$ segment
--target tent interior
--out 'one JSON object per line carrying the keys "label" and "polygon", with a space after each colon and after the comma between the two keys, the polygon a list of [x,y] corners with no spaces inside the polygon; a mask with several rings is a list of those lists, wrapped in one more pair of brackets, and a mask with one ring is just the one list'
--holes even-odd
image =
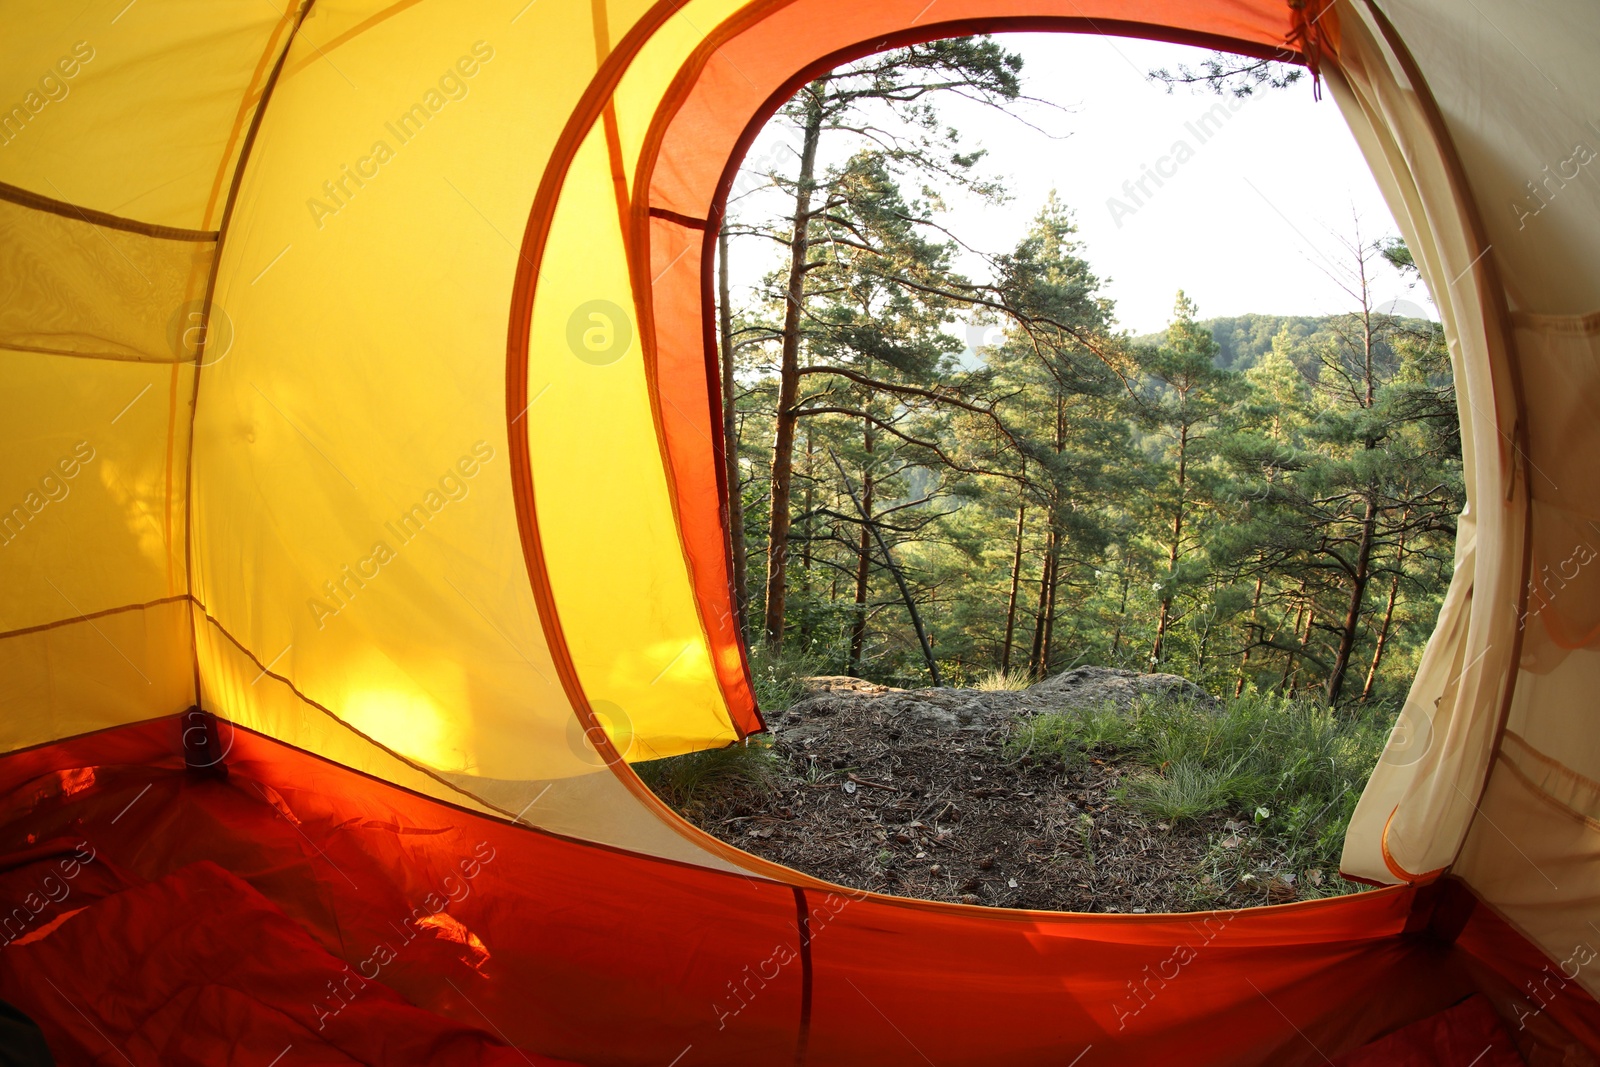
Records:
{"label": "tent interior", "polygon": [[[1328,1063],[1479,995],[1527,1064],[1592,1063],[1599,1054],[1600,737],[1589,702],[1600,687],[1600,465],[1600,170],[1600,10],[1578,0],[1529,6],[1503,0],[589,0],[274,0],[251,4],[94,0],[85,6],[5,2],[0,17],[0,441],[0,998],[36,1024],[59,1063],[1100,1064]],[[754,858],[689,826],[643,787],[628,762],[728,745],[762,728],[730,599],[710,255],[729,183],[760,125],[815,71],[908,42],[1011,30],[1125,34],[1311,65],[1354,133],[1440,309],[1457,382],[1468,493],[1450,591],[1400,720],[1349,827],[1342,870],[1376,888],[1353,896],[1216,914],[1088,915],[964,907],[857,892]],[[614,333],[602,359],[572,341],[597,312]]]}

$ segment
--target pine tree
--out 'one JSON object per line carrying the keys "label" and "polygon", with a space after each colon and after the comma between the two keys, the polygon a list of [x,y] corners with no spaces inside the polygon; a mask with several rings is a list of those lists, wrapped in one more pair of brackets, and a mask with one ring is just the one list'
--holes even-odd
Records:
{"label": "pine tree", "polygon": [[[980,154],[955,151],[956,133],[940,128],[931,94],[956,91],[997,103],[1018,98],[1021,60],[986,38],[961,38],[936,41],[889,52],[815,78],[785,109],[784,116],[799,125],[801,133],[798,173],[790,184],[794,205],[784,239],[790,253],[783,289],[783,308],[771,472],[766,588],[763,628],[766,642],[773,650],[781,647],[784,632],[795,432],[800,385],[801,351],[809,331],[810,306],[814,292],[807,276],[821,264],[811,258],[813,227],[844,208],[849,191],[831,183],[819,192],[816,168],[823,134],[847,130],[891,145],[878,153],[903,171],[952,181],[986,194],[995,190],[971,174]],[[863,115],[884,104],[910,125],[876,126]]]}
{"label": "pine tree", "polygon": [[1143,351],[1140,365],[1149,385],[1138,407],[1138,418],[1150,437],[1153,458],[1166,466],[1168,476],[1152,501],[1162,524],[1151,536],[1164,549],[1166,568],[1158,580],[1157,620],[1149,661],[1152,668],[1161,663],[1168,630],[1176,619],[1178,597],[1204,578],[1202,555],[1215,473],[1210,469],[1220,425],[1240,390],[1237,376],[1215,366],[1219,347],[1210,333],[1195,320],[1196,306],[1180,290],[1164,345]]}

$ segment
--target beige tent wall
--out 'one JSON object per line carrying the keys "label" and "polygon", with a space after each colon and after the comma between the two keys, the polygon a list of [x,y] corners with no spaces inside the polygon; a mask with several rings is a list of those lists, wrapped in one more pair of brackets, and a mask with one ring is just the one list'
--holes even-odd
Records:
{"label": "beige tent wall", "polygon": [[1520,510],[1515,503],[1509,445],[1501,428],[1516,423],[1514,400],[1504,382],[1505,347],[1490,317],[1495,311],[1475,270],[1486,266],[1468,229],[1467,208],[1456,196],[1445,157],[1431,132],[1425,111],[1362,5],[1341,6],[1340,71],[1329,79],[1439,307],[1449,338],[1461,417],[1468,506],[1460,520],[1456,569],[1446,603],[1393,738],[1359,805],[1345,849],[1345,872],[1386,882],[1447,867],[1460,843],[1494,738],[1507,673],[1513,656],[1514,611],[1490,612],[1482,604],[1510,603],[1520,575]]}
{"label": "beige tent wall", "polygon": [[[1454,869],[1556,959],[1587,958],[1600,943],[1595,917],[1600,886],[1600,741],[1595,728],[1600,679],[1600,466],[1600,316],[1518,314],[1517,336],[1530,412],[1529,454],[1534,501],[1529,589],[1519,622],[1524,637],[1515,695],[1486,791]],[[1588,968],[1577,977],[1590,991],[1600,991],[1600,978]]]}
{"label": "beige tent wall", "polygon": [[[1588,172],[1600,140],[1586,105],[1600,100],[1594,57],[1597,23],[1594,8],[1576,3],[1542,6],[1534,19],[1505,5],[1461,6],[1417,1],[1382,3],[1426,78],[1465,172],[1466,188],[1454,184],[1431,138],[1425,113],[1363,4],[1340,6],[1345,20],[1338,96],[1418,257],[1450,331],[1462,404],[1471,504],[1463,522],[1456,579],[1399,726],[1359,806],[1346,845],[1345,870],[1388,882],[1449,866],[1558,961],[1600,938],[1590,919],[1600,884],[1593,861],[1600,848],[1600,745],[1593,727],[1600,663],[1593,646],[1600,629],[1600,526],[1600,482],[1593,463],[1600,430],[1600,319],[1589,313],[1600,307],[1600,180]],[[1501,286],[1513,315],[1503,327],[1494,307],[1493,283]],[[1465,237],[1471,208],[1483,222],[1481,245]],[[1505,681],[1515,681],[1510,702],[1497,699]],[[1593,992],[1600,984],[1586,972],[1578,978]],[[1529,529],[1525,577],[1522,534]]]}
{"label": "beige tent wall", "polygon": [[[1536,19],[1509,10],[1404,20],[1403,31],[1429,34],[1418,46],[1421,62],[1456,72],[1441,90],[1448,113],[1463,116],[1455,133],[1485,215],[1511,298],[1528,416],[1528,482],[1533,500],[1530,575],[1519,625],[1524,635],[1519,674],[1502,745],[1477,817],[1454,868],[1559,961],[1600,945],[1594,902],[1600,895],[1600,739],[1594,726],[1600,697],[1600,527],[1600,263],[1600,64],[1600,13],[1589,3],[1541,5]],[[1577,976],[1590,991],[1600,991],[1592,967]]]}

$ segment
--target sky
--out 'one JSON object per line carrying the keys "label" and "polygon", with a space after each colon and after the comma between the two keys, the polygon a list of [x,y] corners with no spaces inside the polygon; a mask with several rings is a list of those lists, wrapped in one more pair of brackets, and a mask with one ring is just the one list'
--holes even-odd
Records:
{"label": "sky", "polygon": [[[1364,241],[1399,234],[1368,167],[1329,92],[1314,101],[1309,76],[1282,90],[1259,92],[1241,102],[1182,85],[1170,92],[1145,76],[1152,68],[1196,67],[1210,53],[1190,47],[1123,38],[1064,34],[1005,34],[998,42],[1023,56],[1023,92],[1069,110],[1023,105],[1022,122],[956,99],[941,105],[947,123],[963,131],[963,143],[988,150],[982,166],[1002,178],[1013,199],[998,209],[962,197],[951,200],[950,229],[985,252],[1005,252],[1020,238],[1052,189],[1073,212],[1079,230],[1080,252],[1106,284],[1103,292],[1115,301],[1119,326],[1138,335],[1164,329],[1180,288],[1198,305],[1201,319],[1249,313],[1321,315],[1350,310],[1351,300],[1331,276],[1350,258],[1340,239],[1350,239],[1358,219]],[[1374,293],[1396,313],[1438,317],[1425,291],[1381,263]],[[786,253],[771,243],[749,238],[735,243],[729,264],[735,285],[752,285]],[[794,135],[769,128],[746,156],[745,169],[795,172]],[[758,192],[742,196],[734,211],[784,210],[781,199]],[[734,192],[750,189],[755,180],[743,177]],[[1158,187],[1145,168],[1165,172]],[[972,259],[963,268],[978,275],[981,265]]]}

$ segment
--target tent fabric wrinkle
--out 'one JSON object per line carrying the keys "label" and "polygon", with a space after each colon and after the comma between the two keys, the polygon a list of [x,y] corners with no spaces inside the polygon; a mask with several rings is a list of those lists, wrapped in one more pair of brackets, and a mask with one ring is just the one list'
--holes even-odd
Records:
{"label": "tent fabric wrinkle", "polygon": [[[272,1063],[286,1051],[325,1063],[972,1064],[1447,1062],[1480,1038],[1502,1062],[1584,1063],[1599,1057],[1600,738],[1592,713],[1600,663],[1600,185],[1596,185],[1599,12],[1579,0],[1528,7],[1505,0],[937,0],[626,0],[458,5],[386,0],[282,0],[250,6],[163,0],[62,7],[0,1],[0,783],[0,1016],[20,1034],[33,1021],[59,1062]],[[1341,867],[1371,892],[1271,908],[1174,916],[1081,915],[974,908],[862,893],[753,857],[685,823],[641,783],[630,763],[735,744],[763,728],[732,596],[712,244],[742,158],[764,123],[808,77],[871,53],[947,36],[1008,31],[1086,33],[1165,40],[1307,65],[1360,146],[1441,314],[1458,394],[1466,494],[1450,588],[1394,731],[1351,819]]]}

